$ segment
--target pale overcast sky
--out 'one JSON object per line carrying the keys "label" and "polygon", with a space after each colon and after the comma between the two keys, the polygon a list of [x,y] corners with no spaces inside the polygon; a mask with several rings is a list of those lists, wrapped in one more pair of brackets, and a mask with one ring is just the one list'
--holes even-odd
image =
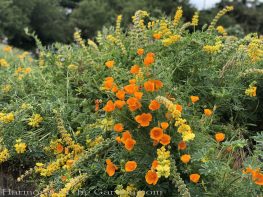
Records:
{"label": "pale overcast sky", "polygon": [[[190,1],[196,8],[200,10],[201,9],[207,9],[212,7],[217,3],[221,1],[219,0],[190,0]],[[260,0],[258,1],[262,3],[263,1],[263,0]]]}
{"label": "pale overcast sky", "polygon": [[200,9],[204,9],[205,7],[205,9],[213,7],[217,2],[220,2],[220,0],[190,0],[190,1],[194,6],[200,10]]}

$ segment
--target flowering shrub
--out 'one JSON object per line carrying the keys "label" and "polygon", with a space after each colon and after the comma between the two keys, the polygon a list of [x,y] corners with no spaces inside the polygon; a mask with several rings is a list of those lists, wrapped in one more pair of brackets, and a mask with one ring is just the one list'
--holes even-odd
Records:
{"label": "flowering shrub", "polygon": [[2,87],[0,120],[1,124],[0,164],[23,165],[22,173],[17,178],[20,183],[34,178],[42,197],[49,196],[56,197],[76,195],[78,189],[92,194],[99,191],[106,196],[111,190],[118,196],[146,196],[158,191],[164,196],[252,196],[258,196],[262,191],[263,178],[262,167],[262,129],[261,118],[263,114],[262,96],[262,37],[252,33],[243,38],[231,37],[223,26],[216,26],[218,20],[234,7],[225,7],[215,18],[207,28],[203,26],[202,31],[197,30],[199,13],[195,13],[191,22],[183,23],[183,9],[178,8],[173,19],[166,18],[154,19],[146,11],[137,11],[133,17],[133,26],[125,31],[121,27],[122,17],[118,15],[115,28],[104,29],[97,34],[96,41],[82,39],[79,30],[74,33],[76,43],[68,46],[56,44],[46,50],[34,35],[40,51],[38,61],[31,59],[24,53],[17,58],[7,58],[7,54],[13,53],[10,47],[4,47],[0,63],[1,83]]}

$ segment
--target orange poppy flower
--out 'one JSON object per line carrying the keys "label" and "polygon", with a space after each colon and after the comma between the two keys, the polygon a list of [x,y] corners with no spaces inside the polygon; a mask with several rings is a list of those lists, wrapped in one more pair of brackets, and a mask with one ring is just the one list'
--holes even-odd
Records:
{"label": "orange poppy flower", "polygon": [[125,166],[125,170],[126,172],[130,172],[134,171],[137,167],[137,163],[134,161],[130,161],[126,162]]}
{"label": "orange poppy flower", "polygon": [[144,49],[140,48],[137,50],[137,54],[139,55],[143,55],[144,53]]}
{"label": "orange poppy flower", "polygon": [[155,89],[155,85],[153,81],[150,80],[146,82],[145,81],[144,86],[145,90],[149,92],[153,92]]}
{"label": "orange poppy flower", "polygon": [[117,94],[116,92],[116,97],[121,100],[124,100],[125,98],[125,91],[121,90],[118,90]]}
{"label": "orange poppy flower", "polygon": [[158,165],[158,161],[156,160],[155,160],[152,162],[151,169],[154,170],[156,169]]}
{"label": "orange poppy flower", "polygon": [[57,152],[58,153],[62,153],[64,149],[63,145],[62,145],[59,143],[58,143],[56,148]]}
{"label": "orange poppy flower", "polygon": [[137,65],[135,65],[131,67],[130,72],[132,74],[138,74],[140,70],[140,67]]}
{"label": "orange poppy flower", "polygon": [[106,167],[106,171],[109,176],[113,176],[115,173],[115,172],[118,168],[112,163],[110,159],[107,159],[106,162],[107,166]]}
{"label": "orange poppy flower", "polygon": [[61,179],[64,183],[67,179],[67,177],[65,176],[61,176]]}
{"label": "orange poppy flower", "polygon": [[170,144],[171,137],[167,134],[163,134],[162,138],[161,138],[160,142],[162,145],[166,145]]}
{"label": "orange poppy flower", "polygon": [[142,98],[143,94],[142,92],[135,92],[134,95],[134,97],[138,99],[139,100]]}
{"label": "orange poppy flower", "polygon": [[108,68],[112,68],[114,66],[115,62],[112,60],[110,60],[105,63],[105,64]]}
{"label": "orange poppy flower", "polygon": [[129,131],[126,131],[122,133],[122,138],[121,139],[122,143],[125,143],[127,139],[133,138],[132,137]]}
{"label": "orange poppy flower", "polygon": [[127,103],[124,101],[120,100],[116,100],[114,103],[115,107],[118,107],[116,108],[120,109]]}
{"label": "orange poppy flower", "polygon": [[115,138],[118,143],[121,143],[122,142],[120,137],[118,136]]}
{"label": "orange poppy flower", "polygon": [[178,110],[178,111],[182,112],[183,109],[181,105],[177,104],[175,106],[176,110]]}
{"label": "orange poppy flower", "polygon": [[186,154],[182,155],[180,159],[181,159],[182,162],[186,164],[187,163],[190,161],[191,157],[189,154]]}
{"label": "orange poppy flower", "polygon": [[190,176],[190,180],[195,183],[197,183],[199,181],[200,177],[200,175],[198,174],[191,174]]}
{"label": "orange poppy flower", "polygon": [[150,110],[154,111],[159,109],[160,107],[160,105],[158,101],[154,100],[153,99],[150,103],[149,108]]}
{"label": "orange poppy flower", "polygon": [[163,87],[163,83],[159,80],[154,80],[155,88],[157,90],[158,90]]}
{"label": "orange poppy flower", "polygon": [[137,115],[135,118],[136,122],[137,122],[141,125],[139,126],[145,127],[149,126],[149,125],[152,120],[152,115],[149,113],[142,113],[141,115]]}
{"label": "orange poppy flower", "polygon": [[103,109],[104,111],[109,112],[114,111],[115,107],[113,101],[111,100],[109,100],[106,104],[104,108]]}
{"label": "orange poppy flower", "polygon": [[119,123],[118,123],[114,125],[114,131],[118,132],[122,132],[124,128],[123,129],[123,124]]}
{"label": "orange poppy flower", "polygon": [[161,34],[157,33],[154,33],[153,36],[154,39],[159,40],[161,38]]}
{"label": "orange poppy flower", "polygon": [[146,57],[144,59],[144,64],[145,66],[149,66],[150,64],[154,63],[155,59],[154,61],[154,53],[147,53]]}
{"label": "orange poppy flower", "polygon": [[162,122],[161,125],[162,129],[164,129],[164,130],[168,128],[169,127],[169,123],[167,122]]}
{"label": "orange poppy flower", "polygon": [[145,178],[147,183],[151,185],[151,184],[156,185],[156,183],[157,183],[159,178],[158,177],[157,173],[155,171],[149,170],[146,174]]}
{"label": "orange poppy flower", "polygon": [[215,138],[217,142],[221,142],[224,141],[225,137],[225,134],[220,132],[219,132],[215,134]]}
{"label": "orange poppy flower", "polygon": [[162,129],[158,127],[155,127],[151,129],[150,134],[150,138],[154,140],[157,140],[158,141],[162,139],[163,135],[163,129]]}
{"label": "orange poppy flower", "polygon": [[112,89],[110,90],[115,93],[116,91],[117,93],[118,89],[117,85],[113,85]]}
{"label": "orange poppy flower", "polygon": [[125,89],[126,93],[131,94],[133,94],[138,91],[138,86],[135,84],[131,84],[124,86],[124,91]]}
{"label": "orange poppy flower", "polygon": [[263,186],[263,174],[258,172],[259,173],[256,173],[255,177],[254,175],[254,180],[255,184]]}
{"label": "orange poppy flower", "polygon": [[128,106],[130,110],[131,111],[135,111],[140,108],[142,107],[142,106],[138,99],[133,97],[130,97],[127,101]]}
{"label": "orange poppy flower", "polygon": [[199,96],[190,96],[190,98],[192,102],[193,103],[197,103],[195,102],[199,101]]}
{"label": "orange poppy flower", "polygon": [[114,82],[114,79],[111,77],[107,77],[106,79],[105,77],[104,83],[104,87],[106,90],[110,90],[113,86]]}
{"label": "orange poppy flower", "polygon": [[213,113],[214,112],[210,109],[204,109],[204,112],[205,116],[211,116]]}
{"label": "orange poppy flower", "polygon": [[184,150],[188,147],[187,146],[186,142],[182,141],[181,140],[178,144],[178,150]]}
{"label": "orange poppy flower", "polygon": [[133,146],[137,143],[136,142],[134,139],[130,138],[129,138],[125,141],[124,145],[125,143],[125,148],[129,151],[130,151],[135,147]]}

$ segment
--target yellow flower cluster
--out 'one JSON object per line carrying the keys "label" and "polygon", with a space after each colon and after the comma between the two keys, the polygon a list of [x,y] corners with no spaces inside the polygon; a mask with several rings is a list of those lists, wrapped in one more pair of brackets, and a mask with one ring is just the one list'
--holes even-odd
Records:
{"label": "yellow flower cluster", "polygon": [[27,147],[26,143],[23,143],[21,139],[17,139],[19,140],[16,140],[16,144],[14,145],[15,149],[18,154],[22,154],[26,151],[26,147]]}
{"label": "yellow flower cluster", "polygon": [[219,39],[218,38],[215,44],[216,45],[206,45],[203,47],[203,51],[207,52],[208,53],[218,53],[221,49],[223,45],[221,40]]}
{"label": "yellow flower cluster", "polygon": [[7,124],[14,121],[14,117],[15,119],[14,113],[10,112],[12,113],[6,113],[8,114],[0,112],[0,121],[6,124]]}
{"label": "yellow flower cluster", "polygon": [[24,76],[30,73],[32,69],[30,67],[24,68],[22,68],[21,66],[19,67],[15,70],[15,74],[18,78],[19,80],[23,79]]}
{"label": "yellow flower cluster", "polygon": [[0,164],[8,160],[10,156],[9,151],[7,148],[5,148],[1,151],[0,152]]}
{"label": "yellow flower cluster", "polygon": [[160,96],[159,96],[155,98],[159,103],[164,104],[166,108],[167,108],[169,112],[175,120],[175,126],[178,127],[178,133],[181,133],[183,140],[184,141],[186,142],[194,139],[195,138],[195,134],[192,131],[191,127],[187,124],[186,125],[186,120],[181,118],[181,112],[178,110],[176,105],[171,101],[164,97]]}
{"label": "yellow flower cluster", "polygon": [[167,38],[162,40],[162,42],[164,46],[168,46],[179,41],[181,38],[181,36],[179,35],[172,35]]}
{"label": "yellow flower cluster", "polygon": [[179,23],[183,15],[183,12],[182,7],[178,7],[175,14],[173,22],[173,25],[176,27]]}
{"label": "yellow flower cluster", "polygon": [[157,168],[156,167],[157,173],[159,178],[163,176],[166,178],[168,178],[170,174],[170,151],[166,151],[165,146],[160,147],[162,148],[157,149],[157,159],[158,163]]}
{"label": "yellow flower cluster", "polygon": [[167,20],[162,19],[160,22],[159,32],[162,37],[170,36],[172,33],[170,29],[169,30],[168,25],[166,21]]}
{"label": "yellow flower cluster", "polygon": [[199,21],[199,12],[195,12],[192,18],[192,22],[190,23],[194,26],[197,26]]}
{"label": "yellow flower cluster", "polygon": [[21,54],[17,56],[20,60],[24,60],[26,57],[27,56],[29,55],[29,52],[26,51]]}
{"label": "yellow flower cluster", "polygon": [[82,31],[78,30],[76,31],[75,31],[73,36],[75,41],[78,43],[76,44],[79,44],[82,48],[86,49],[86,46],[81,36],[81,32]]}
{"label": "yellow flower cluster", "polygon": [[7,45],[7,47],[6,45],[3,49],[3,51],[7,52],[11,52],[12,51],[12,47]]}
{"label": "yellow flower cluster", "polygon": [[118,38],[119,36],[120,38],[121,32],[121,27],[122,15],[118,15],[117,17],[116,24],[116,28],[115,32]]}
{"label": "yellow flower cluster", "polygon": [[123,54],[127,54],[126,48],[125,47],[121,41],[122,40],[118,39],[112,35],[108,35],[107,37],[107,41],[108,40],[115,44],[119,47],[120,47],[121,50]]}
{"label": "yellow flower cluster", "polygon": [[223,26],[217,26],[217,29],[216,27],[217,32],[223,35],[224,36],[228,35],[227,34],[227,33],[224,28]]}
{"label": "yellow flower cluster", "polygon": [[53,162],[50,163],[45,167],[46,166],[42,163],[36,163],[35,170],[35,172],[39,173],[42,176],[46,177],[50,176],[55,172],[60,169],[63,165],[65,165],[68,160],[70,159],[71,155],[69,154],[67,155],[66,155],[58,159]]}
{"label": "yellow flower cluster", "polygon": [[250,85],[249,88],[246,89],[245,92],[246,95],[252,97],[256,97],[256,93],[257,87],[252,85]]}
{"label": "yellow flower cluster", "polygon": [[2,92],[4,93],[8,93],[12,88],[13,87],[9,84],[6,84],[2,86]]}
{"label": "yellow flower cluster", "polygon": [[257,62],[262,60],[263,56],[263,41],[257,38],[253,38],[249,44],[247,49],[248,55],[252,61],[253,62]]}
{"label": "yellow flower cluster", "polygon": [[28,125],[33,127],[36,128],[34,127],[38,127],[41,125],[39,125],[43,120],[42,116],[39,114],[34,114],[30,119],[29,117]]}
{"label": "yellow flower cluster", "polygon": [[88,138],[88,135],[87,138],[86,142],[88,146],[89,147],[91,148],[99,144],[104,141],[104,137],[103,139],[102,135],[97,136],[94,140]]}
{"label": "yellow flower cluster", "polygon": [[209,27],[208,28],[209,31],[213,30],[215,26],[219,19],[223,16],[228,12],[232,11],[234,8],[233,6],[226,6],[226,7],[219,11],[215,17],[212,21]]}
{"label": "yellow flower cluster", "polygon": [[7,61],[5,59],[1,58],[0,61],[0,67],[4,67],[5,68],[9,67],[9,65]]}

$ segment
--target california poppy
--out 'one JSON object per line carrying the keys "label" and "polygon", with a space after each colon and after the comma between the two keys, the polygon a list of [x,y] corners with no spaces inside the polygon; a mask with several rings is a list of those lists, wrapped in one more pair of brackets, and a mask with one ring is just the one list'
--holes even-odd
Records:
{"label": "california poppy", "polygon": [[125,141],[124,145],[125,143],[125,148],[129,151],[130,151],[135,147],[133,146],[137,143],[136,142],[134,139],[130,138],[129,138]]}
{"label": "california poppy", "polygon": [[115,173],[115,172],[118,168],[112,163],[110,159],[107,159],[106,162],[107,166],[106,167],[106,171],[109,176],[113,176]]}
{"label": "california poppy", "polygon": [[199,97],[197,96],[190,96],[190,98],[192,102],[192,103],[196,103],[199,99]]}
{"label": "california poppy", "polygon": [[170,144],[171,137],[167,134],[163,134],[162,139],[161,137],[160,142],[162,145],[166,145]]}
{"label": "california poppy", "polygon": [[189,154],[185,154],[180,157],[180,158],[182,162],[186,164],[187,163],[190,161],[191,157]]}
{"label": "california poppy", "polygon": [[151,184],[156,185],[156,183],[157,183],[159,178],[158,177],[157,173],[155,171],[149,170],[146,174],[145,178],[147,183],[151,185]]}
{"label": "california poppy", "polygon": [[127,139],[132,138],[132,137],[129,131],[126,131],[122,133],[122,138],[121,139],[122,143],[125,143]]}
{"label": "california poppy", "polygon": [[144,89],[149,92],[153,92],[155,89],[155,85],[153,81],[149,80],[150,81],[146,81],[144,84]]}
{"label": "california poppy", "polygon": [[219,132],[215,134],[215,138],[217,142],[221,142],[224,141],[225,137],[225,134],[220,132]]}
{"label": "california poppy", "polygon": [[114,102],[115,108],[116,106],[119,110],[120,109],[127,103],[125,101],[121,100],[117,100]]}
{"label": "california poppy", "polygon": [[153,36],[154,39],[159,40],[161,38],[161,34],[159,33],[154,33]]}
{"label": "california poppy", "polygon": [[139,100],[142,98],[143,94],[142,92],[135,92],[134,95],[134,97],[138,99]]}
{"label": "california poppy", "polygon": [[115,62],[112,60],[110,60],[105,63],[105,64],[108,68],[112,68],[114,66]]}
{"label": "california poppy", "polygon": [[139,126],[145,127],[149,126],[149,125],[152,120],[152,115],[149,113],[144,113],[140,115],[137,115],[135,118],[136,122],[137,122],[141,125]]}
{"label": "california poppy", "polygon": [[169,123],[167,122],[162,122],[161,125],[162,129],[164,129],[164,130],[168,128],[169,127]]}
{"label": "california poppy", "polygon": [[131,84],[124,86],[124,88],[125,92],[129,94],[133,94],[138,91],[138,86],[135,84]]}
{"label": "california poppy", "polygon": [[121,100],[124,100],[125,98],[125,91],[121,90],[118,90],[116,94],[116,97]]}
{"label": "california poppy", "polygon": [[150,64],[154,63],[155,59],[154,61],[154,54],[152,53],[148,53],[144,59],[144,64],[145,66],[149,66]]}
{"label": "california poppy", "polygon": [[62,153],[64,149],[63,145],[62,145],[59,143],[58,142],[56,149],[57,149],[57,153]]}
{"label": "california poppy", "polygon": [[141,104],[140,102],[137,98],[133,97],[130,97],[127,101],[128,106],[130,110],[131,111],[135,111],[143,106]]}
{"label": "california poppy", "polygon": [[125,166],[125,170],[126,172],[130,172],[134,171],[137,167],[137,163],[134,161],[130,161],[126,162]]}
{"label": "california poppy", "polygon": [[137,50],[137,54],[139,55],[143,55],[144,53],[144,49],[140,48]]}
{"label": "california poppy", "polygon": [[155,127],[151,129],[150,134],[151,139],[159,141],[163,136],[163,129],[162,129],[158,127]]}
{"label": "california poppy", "polygon": [[114,111],[115,107],[115,106],[112,100],[109,100],[106,104],[103,109],[104,111],[109,112]]}
{"label": "california poppy", "polygon": [[130,72],[132,74],[138,74],[140,70],[140,67],[137,65],[135,65],[131,67]]}
{"label": "california poppy", "polygon": [[150,110],[154,111],[159,109],[160,107],[160,105],[158,101],[154,100],[153,99],[150,103],[149,108]]}
{"label": "california poppy", "polygon": [[152,162],[151,169],[154,170],[156,169],[158,165],[158,161],[156,160],[155,160]]}
{"label": "california poppy", "polygon": [[119,123],[118,123],[114,125],[114,131],[118,132],[122,132],[124,128],[123,129],[123,124]]}
{"label": "california poppy", "polygon": [[190,180],[195,183],[197,183],[199,181],[200,177],[200,175],[198,174],[191,174],[190,176]]}
{"label": "california poppy", "polygon": [[211,116],[213,113],[214,112],[210,109],[204,109],[204,112],[205,116]]}
{"label": "california poppy", "polygon": [[182,141],[181,140],[178,144],[178,150],[184,150],[188,147],[187,146],[186,142]]}

